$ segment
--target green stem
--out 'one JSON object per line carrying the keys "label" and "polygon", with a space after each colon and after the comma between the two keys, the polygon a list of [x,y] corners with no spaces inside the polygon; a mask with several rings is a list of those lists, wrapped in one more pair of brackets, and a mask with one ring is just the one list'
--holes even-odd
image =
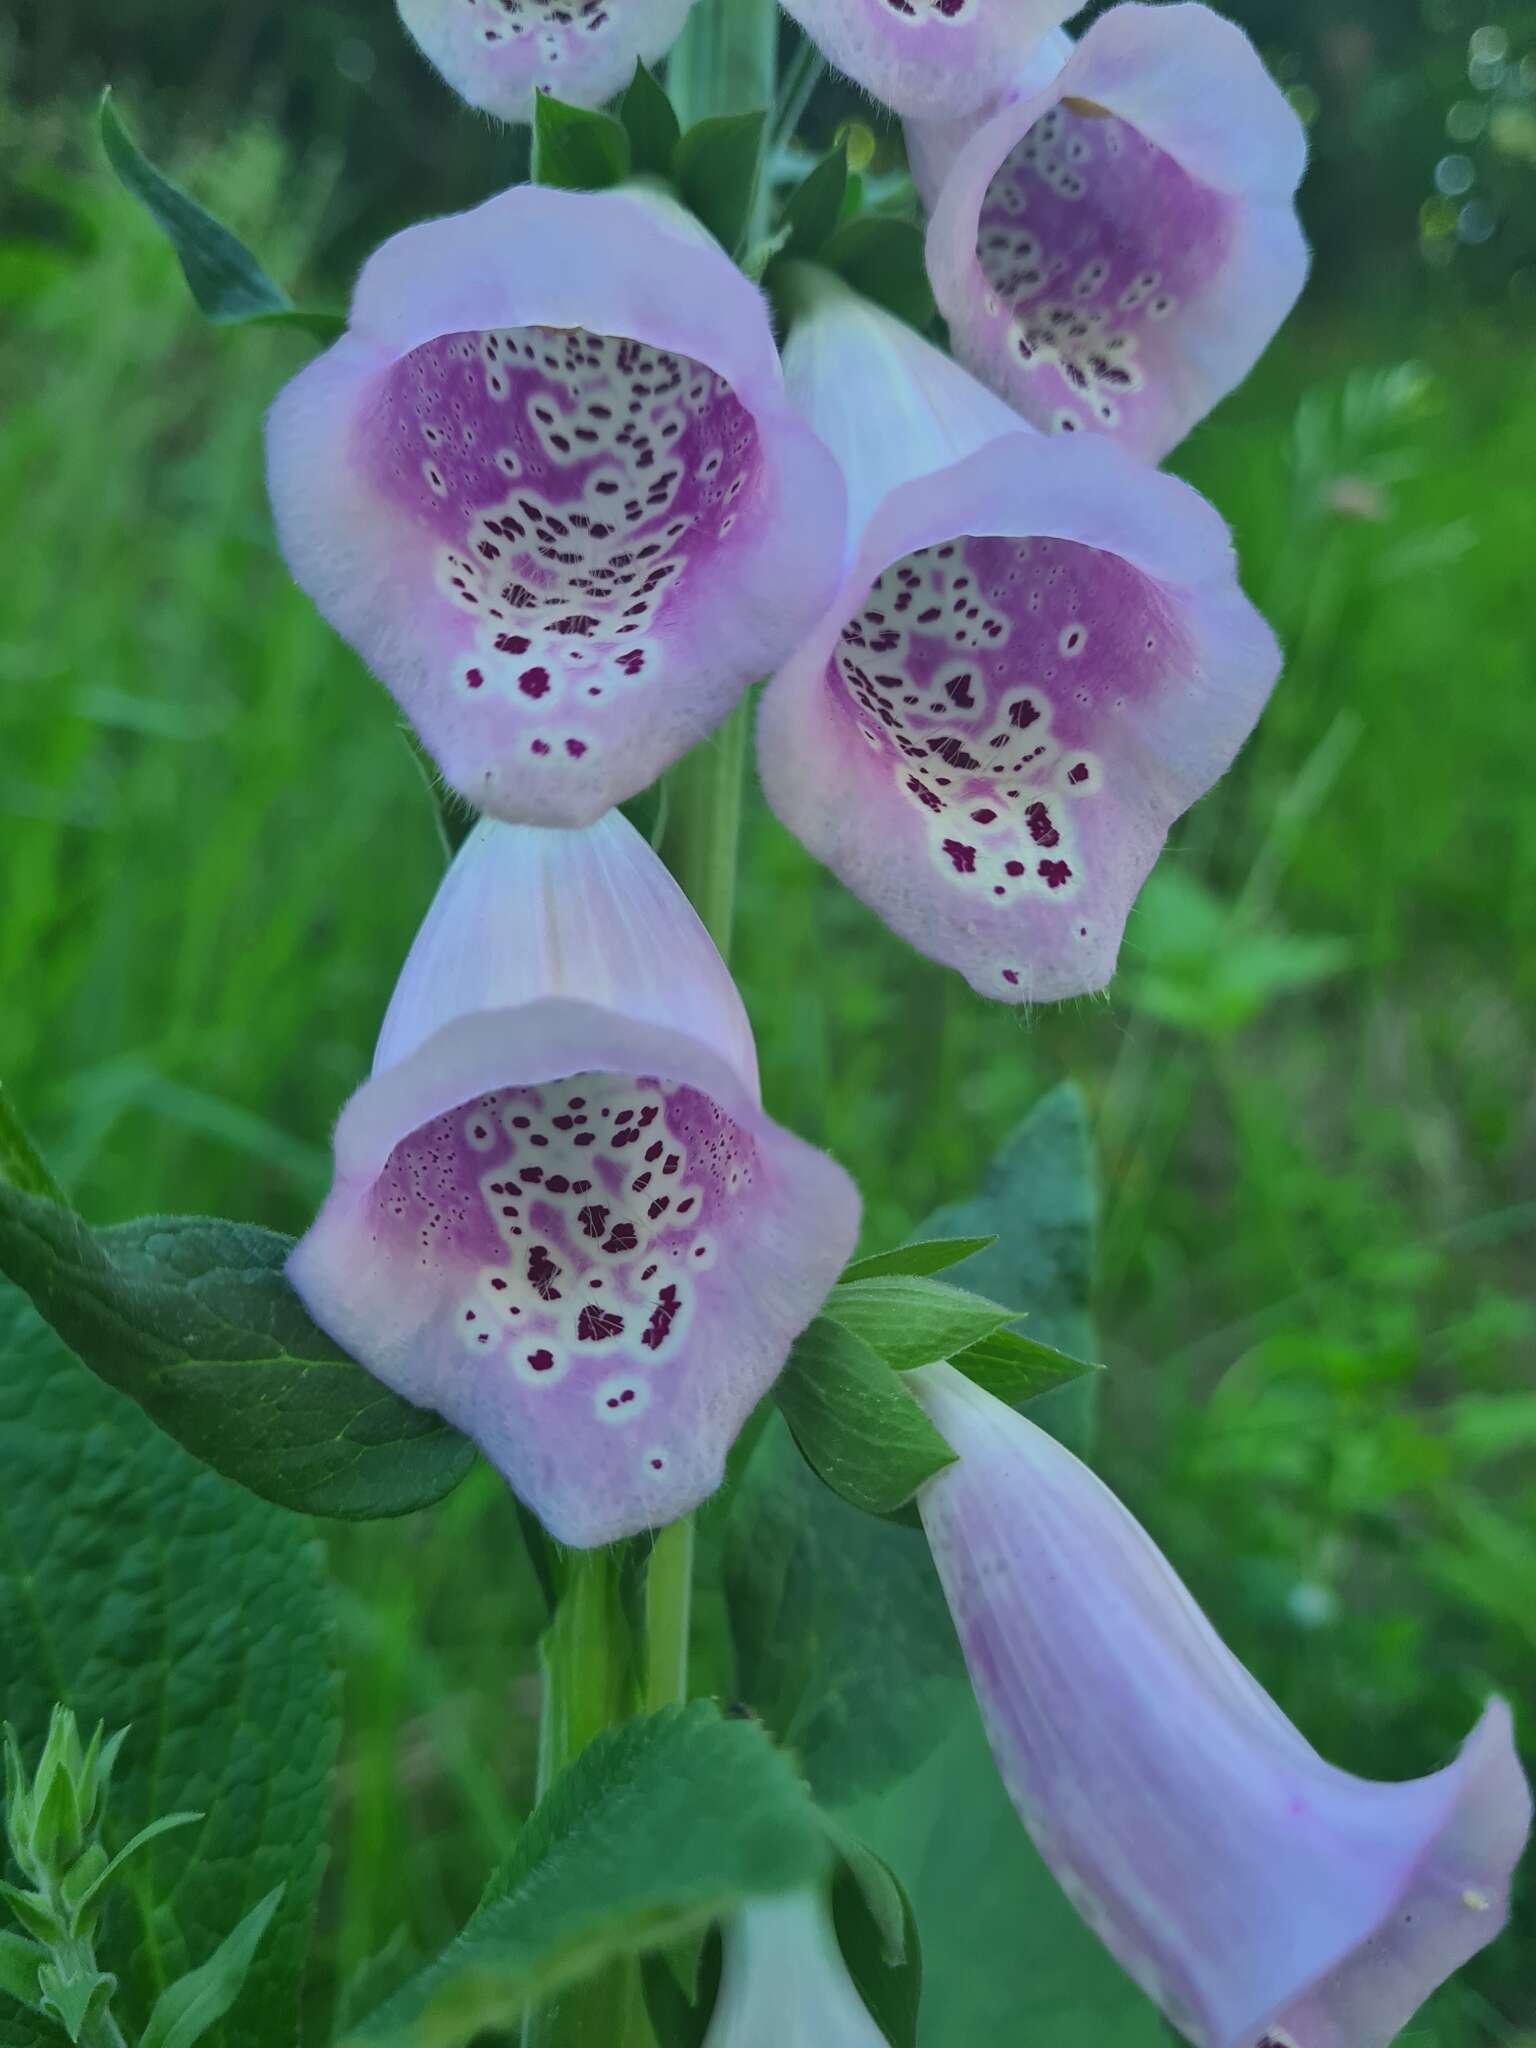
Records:
{"label": "green stem", "polygon": [[68,1199],[27,1134],[4,1087],[0,1085],[0,1183],[9,1184],[22,1192],[68,1207]]}
{"label": "green stem", "polygon": [[[543,1643],[544,1683],[540,1751],[540,1792],[601,1731],[643,1706],[649,1711],[688,1698],[690,1625],[694,1566],[694,1524],[688,1518],[659,1533],[645,1574],[645,1670],[635,1671],[633,1625],[624,1603],[621,1552],[574,1554],[566,1560],[559,1606]],[[724,957],[728,957],[734,914],[743,775],[751,711],[745,703],[669,775],[663,852]],[[778,24],[776,0],[699,0],[668,62],[667,85],[684,126],[709,116],[770,108],[774,97]],[[652,2040],[635,1965],[616,1965],[524,2023],[524,2048],[650,2048]]]}

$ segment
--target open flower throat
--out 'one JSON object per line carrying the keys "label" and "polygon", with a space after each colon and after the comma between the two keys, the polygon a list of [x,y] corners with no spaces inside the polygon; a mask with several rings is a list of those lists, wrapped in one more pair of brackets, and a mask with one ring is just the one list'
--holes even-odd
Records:
{"label": "open flower throat", "polygon": [[1038,418],[1061,431],[1119,427],[1146,387],[1152,343],[1218,269],[1226,251],[1226,204],[1132,126],[1089,101],[1058,104],[1034,124],[1006,159],[987,189],[977,236],[977,258],[989,286],[1011,315],[1011,347],[1016,364],[1047,387]]}
{"label": "open flower throat", "polygon": [[[1027,895],[1070,905],[1087,876],[1078,813],[1107,786],[1103,745],[1115,713],[1157,688],[1184,653],[1157,586],[1121,558],[1077,543],[1055,540],[964,537],[913,552],[881,574],[858,613],[845,625],[827,677],[853,711],[867,746],[888,756],[900,790],[926,816],[931,862],[954,885],[997,907]],[[1003,979],[1016,986],[1017,970],[1004,965]]]}
{"label": "open flower throat", "polygon": [[[490,1386],[507,1377],[535,1389],[576,1380],[597,1422],[623,1427],[641,1421],[651,1401],[653,1379],[684,1346],[702,1275],[715,1265],[719,1232],[735,1223],[754,1186],[754,1141],[696,1089],[606,1074],[586,1074],[542,1087],[498,1090],[417,1130],[396,1147],[374,1193],[375,1234],[415,1242],[400,1248],[426,1268],[448,1266],[465,1274],[465,1292],[452,1311],[459,1343]],[[640,1453],[657,1474],[666,1469],[664,1452],[646,1443]]]}
{"label": "open flower throat", "polygon": [[467,703],[510,702],[535,715],[518,741],[525,759],[580,759],[595,743],[595,715],[608,697],[662,674],[664,608],[702,560],[726,547],[748,509],[760,466],[754,422],[721,378],[698,363],[617,335],[530,327],[447,335],[409,352],[393,369],[367,431],[382,484],[428,531],[437,590],[474,621],[474,638],[445,681]]}

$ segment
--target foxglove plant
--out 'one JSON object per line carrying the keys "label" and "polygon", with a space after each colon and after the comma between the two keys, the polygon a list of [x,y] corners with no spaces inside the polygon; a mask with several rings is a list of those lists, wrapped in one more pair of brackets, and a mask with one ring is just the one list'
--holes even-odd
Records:
{"label": "foxglove plant", "polygon": [[843,493],[833,462],[788,406],[766,310],[757,291],[677,205],[641,192],[591,194],[520,186],[460,216],[407,229],[374,254],[358,281],[346,334],[281,393],[268,419],[269,481],[278,534],[294,576],[394,693],[452,786],[480,810],[511,821],[578,827],[643,788],[724,718],[753,678],[778,662],[815,618],[830,591],[843,534]]}
{"label": "foxglove plant", "polygon": [[1031,71],[1020,89],[954,152],[952,135],[931,137],[915,158],[929,190],[928,268],[958,358],[1034,424],[1047,431],[1108,433],[1143,458],[1159,460],[1246,375],[1294,305],[1306,276],[1307,254],[1293,206],[1306,155],[1301,125],[1241,30],[1193,0],[1157,6],[1131,0],[1098,19],[1062,63]]}
{"label": "foxglove plant", "polygon": [[397,0],[401,18],[422,51],[457,92],[472,105],[510,122],[531,121],[536,93],[553,93],[576,106],[598,107],[630,81],[637,61],[651,64],[662,56],[682,29],[693,0]]}
{"label": "foxglove plant", "polygon": [[1006,407],[908,327],[830,279],[805,271],[796,280],[801,307],[786,348],[788,386],[811,424],[837,453],[849,486],[853,557],[833,604],[763,697],[758,758],[767,797],[785,823],[904,938],[991,997],[1012,1002],[1050,1000],[1103,988],[1112,975],[1127,914],[1172,822],[1227,769],[1257,718],[1281,665],[1274,638],[1239,590],[1229,538],[1217,514],[1183,483],[1144,469],[1108,443],[1052,439],[1024,430]]}
{"label": "foxglove plant", "polygon": [[[1226,526],[1192,489],[1152,467],[1250,366],[1301,287],[1300,128],[1242,34],[1197,4],[1119,5],[1071,43],[1055,0],[787,0],[831,59],[906,118],[932,281],[958,363],[936,345],[918,224],[872,208],[837,148],[775,206],[801,92],[768,130],[777,16],[754,0],[400,0],[420,46],[473,104],[532,124],[537,182],[395,236],[365,266],[347,320],[294,306],[238,242],[151,167],[104,104],[110,160],[173,237],[197,300],[218,321],[285,323],[331,344],[279,394],[267,427],[275,527],[295,578],[394,694],[452,789],[481,813],[441,883],[389,1000],[370,1075],[339,1116],[331,1190],[300,1241],[200,1216],[91,1231],[0,1101],[0,1264],[101,1381],[77,1416],[59,1345],[28,1378],[35,1317],[6,1346],[0,1649],[24,1676],[58,1605],[90,1686],[153,1657],[154,1785],[188,1752],[211,1788],[209,1863],[246,1885],[280,1842],[292,1883],[214,1912],[154,1818],[113,1859],[96,1834],[109,1754],[57,1714],[35,1777],[7,1740],[6,1825],[25,1887],[0,1882],[0,1996],[84,2048],[189,2047],[231,2012],[231,2042],[294,2039],[322,1844],[328,1678],[312,1546],[282,1510],[360,1520],[442,1500],[481,1451],[518,1496],[531,1569],[544,1595],[537,1803],[457,1941],[383,2000],[374,1967],[339,2000],[338,2048],[456,2048],[521,2029],[525,2048],[911,2048],[921,1973],[912,1902],[846,1817],[863,1797],[882,1809],[958,1711],[956,1635],[1005,1789],[1071,1901],[1194,2048],[1384,2048],[1435,1986],[1502,1927],[1531,1808],[1501,1701],[1435,1776],[1380,1786],[1329,1766],[1227,1651],[1127,1510],[1019,1407],[1092,1371],[1042,1339],[1086,1345],[1087,1147],[1026,1125],[934,1236],[853,1262],[860,1196],[844,1169],[765,1114],[752,1027],[729,971],[748,684],[764,676],[756,760],[777,816],[905,940],[1005,1004],[1100,990],[1169,825],[1232,764],[1278,675],[1278,646],[1240,588]],[[725,1672],[717,1629],[691,1650],[695,1508],[723,1492],[709,1529],[738,1660]],[[132,1856],[144,1925],[136,1946],[99,1914],[100,1888]],[[225,1943],[181,1977],[171,1898]],[[665,774],[646,837],[616,807]],[[988,1260],[1003,1301],[952,1283]],[[666,93],[644,68],[682,30]],[[747,1710],[725,1717],[693,1692],[729,1689]],[[121,1397],[227,1478],[199,1471]],[[225,1684],[204,1675],[245,1629]],[[243,1795],[260,1815],[219,1835]]]}
{"label": "foxglove plant", "polygon": [[342,1114],[336,1133],[336,1177],[328,1202],[289,1260],[289,1275],[318,1323],[391,1388],[458,1423],[561,1542],[583,1548],[612,1542],[684,1516],[720,1485],[726,1451],[854,1250],[860,1201],[846,1173],[764,1116],[750,1024],[723,962],[680,888],[618,812],[579,833],[481,823],[462,847],[415,941],[384,1019],[371,1077]]}
{"label": "foxglove plant", "polygon": [[920,1493],[920,1510],[1003,1780],[1044,1858],[1089,1923],[1185,2038],[1203,2048],[1387,2048],[1431,1991],[1498,1932],[1507,1917],[1511,1874],[1530,1832],[1531,1800],[1503,1702],[1490,1704],[1457,1758],[1434,1776],[1393,1786],[1355,1778],[1325,1762],[1225,1647],[1150,1538],[1099,1480],[1053,1437],[941,1363],[908,1382],[958,1457]]}

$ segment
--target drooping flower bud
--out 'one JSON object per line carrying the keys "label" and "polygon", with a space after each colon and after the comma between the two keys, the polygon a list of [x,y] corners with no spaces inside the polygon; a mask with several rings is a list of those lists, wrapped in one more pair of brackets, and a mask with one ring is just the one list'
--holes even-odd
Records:
{"label": "drooping flower bud", "polygon": [[1036,45],[1074,11],[1078,0],[783,0],[786,8],[829,59],[873,96],[902,115],[941,119],[970,117],[996,98],[1000,85],[1015,75]]}
{"label": "drooping flower bud", "polygon": [[1058,1881],[1121,1964],[1197,2048],[1386,2048],[1429,1994],[1504,1926],[1511,1873],[1526,1841],[1532,1808],[1503,1702],[1491,1703],[1458,1757],[1434,1776],[1395,1785],[1359,1779],[1326,1763],[1224,1645],[1147,1534],[1094,1475],[1054,1439],[945,1365],[910,1374],[907,1382],[959,1457],[922,1491],[918,1503],[999,1768],[1013,1802]]}
{"label": "drooping flower bud", "polygon": [[460,851],[412,948],[384,1021],[371,1077],[345,1108],[335,1134],[335,1180],[322,1211],[291,1257],[288,1274],[317,1321],[380,1380],[468,1433],[560,1541],[586,1548],[663,1524],[691,1510],[720,1483],[727,1449],[849,1257],[858,1231],[859,1197],[844,1171],[763,1114],[750,1026],[725,966],[682,893],[639,835],[617,812],[579,833],[481,823]]}
{"label": "drooping flower bud", "polygon": [[1128,911],[1174,820],[1225,771],[1256,720],[1281,665],[1273,636],[1239,590],[1227,529],[1187,485],[1147,469],[1105,440],[1053,440],[1025,429],[1000,401],[900,322],[828,280],[811,282],[785,350],[791,392],[845,466],[858,551],[832,606],[763,696],[757,753],[764,787],[778,817],[901,936],[999,1001],[1051,1000],[1102,988],[1113,971]]}
{"label": "drooping flower bud", "polygon": [[1241,30],[1192,0],[1157,7],[1132,0],[1095,21],[1053,78],[1011,100],[981,126],[943,171],[948,149],[918,147],[917,163],[944,175],[932,202],[927,248],[930,277],[959,359],[1042,430],[1110,434],[1142,458],[1161,459],[1250,369],[1296,302],[1308,259],[1293,203],[1306,158],[1303,127]]}
{"label": "drooping flower bud", "polygon": [[643,787],[726,715],[749,682],[781,659],[827,603],[844,539],[843,498],[834,462],[788,406],[763,298],[712,242],[659,199],[519,187],[465,214],[406,229],[377,251],[359,278],[348,333],[282,391],[268,421],[269,479],[279,538],[295,578],[398,698],[450,783],[476,807],[509,820],[580,826]]}
{"label": "drooping flower bud", "polygon": [[726,1930],[721,1986],[703,2048],[886,2048],[886,2038],[864,2005],[842,1959],[824,1902],[816,1892],[750,1902],[739,1911]]}
{"label": "drooping flower bud", "polygon": [[597,108],[628,84],[639,60],[652,65],[681,31],[694,0],[397,0],[401,17],[420,49],[459,94],[471,104],[509,122],[531,121],[534,94],[545,91],[571,104]]}

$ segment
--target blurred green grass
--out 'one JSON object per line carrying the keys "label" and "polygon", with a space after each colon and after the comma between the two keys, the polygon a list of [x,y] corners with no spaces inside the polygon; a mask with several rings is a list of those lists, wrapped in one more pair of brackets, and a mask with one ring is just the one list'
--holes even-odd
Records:
{"label": "blurred green grass", "polygon": [[[971,1184],[997,1139],[1064,1073],[1088,1091],[1105,1167],[1100,1323],[1113,1367],[1102,1458],[1242,1651],[1326,1754],[1383,1776],[1433,1769],[1460,1740],[1488,1686],[1536,1699],[1536,1398],[1531,1389],[1536,885],[1530,478],[1536,474],[1536,360],[1472,317],[1387,326],[1362,306],[1299,319],[1251,385],[1193,439],[1179,463],[1235,523],[1249,587],[1291,648],[1289,672],[1240,768],[1181,827],[1134,920],[1111,998],[1026,1016],[989,1007],[892,940],[751,802],[737,956],[774,1112],[844,1159],[865,1187],[872,1246]],[[260,412],[303,353],[291,336],[213,336],[194,321],[169,254],[83,151],[77,114],[41,114],[9,126],[5,166],[26,203],[0,249],[0,391],[0,1071],[88,1215],[207,1209],[301,1230],[326,1184],[329,1123],[363,1071],[395,971],[441,871],[433,805],[390,703],[290,585],[273,547],[260,478]],[[326,1930],[330,1964],[342,1977],[405,1927],[422,1948],[448,1937],[514,1829],[530,1778],[537,1697],[527,1651],[538,1613],[509,1502],[483,1471],[439,1511],[403,1526],[332,1532],[348,1684],[348,1737]],[[330,186],[253,129],[191,154],[180,168],[289,281],[302,275]],[[1536,2039],[1536,1914],[1404,2038],[1454,2048]]]}

